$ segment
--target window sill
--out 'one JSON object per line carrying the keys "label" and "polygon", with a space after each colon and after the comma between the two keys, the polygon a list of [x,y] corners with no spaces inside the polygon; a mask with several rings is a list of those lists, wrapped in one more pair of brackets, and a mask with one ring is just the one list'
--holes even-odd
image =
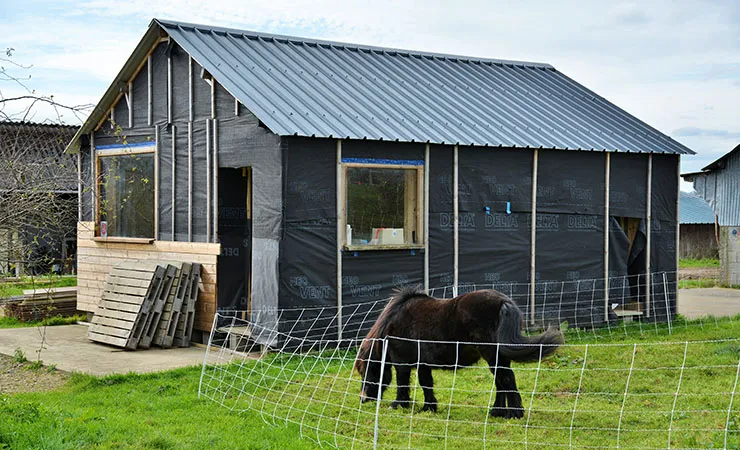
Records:
{"label": "window sill", "polygon": [[150,244],[154,242],[154,238],[140,238],[118,237],[103,237],[97,236],[92,239],[96,242],[109,243],[117,243],[140,244]]}
{"label": "window sill", "polygon": [[422,244],[402,244],[400,245],[347,245],[343,246],[343,249],[349,251],[366,251],[389,250],[417,250],[424,249],[425,246]]}

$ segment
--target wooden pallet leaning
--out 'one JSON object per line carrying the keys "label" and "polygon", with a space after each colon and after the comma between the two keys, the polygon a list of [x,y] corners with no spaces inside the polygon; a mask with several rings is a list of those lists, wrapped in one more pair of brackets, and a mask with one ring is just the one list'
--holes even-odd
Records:
{"label": "wooden pallet leaning", "polygon": [[182,310],[182,306],[186,299],[192,271],[192,264],[188,263],[182,263],[178,278],[171,290],[170,299],[165,306],[157,333],[154,340],[154,344],[161,347],[168,348],[172,346],[177,326]]}
{"label": "wooden pallet leaning", "polygon": [[184,299],[180,316],[177,325],[173,345],[177,347],[189,347],[192,335],[195,313],[195,304],[198,298],[199,292],[199,287],[201,275],[201,264],[193,262],[191,270],[191,276],[184,295]]}
{"label": "wooden pallet leaning", "polygon": [[166,264],[165,275],[161,284],[158,294],[154,299],[151,309],[146,319],[144,326],[142,335],[137,348],[150,348],[154,339],[157,330],[166,304],[170,296],[170,292],[177,277],[178,267],[174,264]]}
{"label": "wooden pallet leaning", "polygon": [[136,349],[140,336],[136,333],[141,321],[146,319],[153,297],[156,293],[156,287],[161,284],[163,270],[157,270],[157,266],[143,265],[138,261],[127,261],[115,266],[108,275],[100,303],[92,319],[88,332],[88,338],[94,341],[131,349]]}
{"label": "wooden pallet leaning", "polygon": [[150,284],[144,301],[140,313],[137,318],[133,333],[134,337],[129,348],[133,350],[137,348],[146,328],[147,320],[152,310],[156,298],[161,295],[161,291],[164,287],[164,280],[166,272],[166,268],[162,266],[158,265],[154,268],[154,276]]}

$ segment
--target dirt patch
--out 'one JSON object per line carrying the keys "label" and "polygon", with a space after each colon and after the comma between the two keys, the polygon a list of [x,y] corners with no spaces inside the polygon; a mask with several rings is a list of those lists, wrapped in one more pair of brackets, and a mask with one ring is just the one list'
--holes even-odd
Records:
{"label": "dirt patch", "polygon": [[21,392],[33,392],[53,390],[65,384],[67,380],[67,374],[57,370],[51,370],[46,366],[36,369],[32,369],[30,363],[18,363],[14,361],[12,357],[0,354],[0,394],[11,394]]}
{"label": "dirt patch", "polygon": [[683,268],[679,269],[679,279],[684,280],[714,279],[717,279],[719,276],[719,268],[715,267],[701,267],[697,268]]}

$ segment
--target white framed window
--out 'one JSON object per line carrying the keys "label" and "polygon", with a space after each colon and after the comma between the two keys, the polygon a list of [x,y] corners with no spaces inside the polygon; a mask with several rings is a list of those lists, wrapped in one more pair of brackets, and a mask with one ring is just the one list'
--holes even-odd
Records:
{"label": "white framed window", "polygon": [[152,142],[141,144],[115,145],[96,147],[97,169],[97,200],[96,235],[104,237],[139,238],[154,238],[155,208],[155,146]]}
{"label": "white framed window", "polygon": [[341,188],[344,201],[343,216],[339,218],[344,226],[343,247],[348,249],[363,250],[390,248],[423,248],[423,223],[424,217],[423,204],[423,179],[424,161],[390,160],[343,158]]}

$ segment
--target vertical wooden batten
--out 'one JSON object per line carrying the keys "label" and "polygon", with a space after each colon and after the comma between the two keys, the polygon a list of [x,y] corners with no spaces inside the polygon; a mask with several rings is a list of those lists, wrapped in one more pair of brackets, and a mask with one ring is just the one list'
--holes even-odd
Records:
{"label": "vertical wooden batten", "polygon": [[152,126],[153,122],[153,102],[152,79],[152,73],[151,54],[147,56],[147,89],[148,95],[147,118],[147,122],[148,126]]}
{"label": "vertical wooden batten", "polygon": [[206,119],[205,123],[206,125],[206,242],[210,242],[212,228],[211,230],[212,223],[211,220],[211,146],[211,123],[210,119]]}
{"label": "vertical wooden batten", "polygon": [[188,214],[188,243],[193,241],[192,229],[193,227],[193,219],[192,215],[193,209],[193,126],[192,122],[188,122]]}
{"label": "vertical wooden batten", "polygon": [[538,149],[534,149],[533,161],[532,184],[531,200],[532,204],[531,211],[531,232],[530,237],[531,241],[530,256],[530,321],[534,326],[535,320],[536,267],[536,230],[537,208],[537,191],[538,169]]}
{"label": "vertical wooden batten", "polygon": [[423,215],[423,229],[424,251],[424,289],[427,294],[429,290],[429,211],[429,179],[430,157],[430,144],[427,143],[425,147],[425,157],[423,193],[424,198]]}
{"label": "vertical wooden batten", "polygon": [[610,228],[610,153],[606,151],[605,168],[605,210],[604,241],[604,309],[604,319],[607,324],[609,320],[609,285],[609,250]]}
{"label": "vertical wooden batten", "polygon": [[82,205],[83,199],[83,192],[82,185],[83,181],[82,176],[82,150],[77,152],[77,178],[78,212],[78,222],[82,222],[83,209]]}
{"label": "vertical wooden batten", "polygon": [[213,131],[213,211],[213,242],[218,244],[218,171],[219,173],[218,164],[218,151],[219,147],[218,134],[218,119],[213,119],[212,129]]}
{"label": "vertical wooden batten", "polygon": [[342,140],[338,139],[336,145],[336,205],[337,223],[336,238],[337,242],[336,247],[336,259],[337,263],[336,284],[337,305],[338,339],[342,340],[342,331],[343,327],[342,318],[342,291],[343,287],[342,282],[342,250],[344,238],[346,234],[344,222],[344,214],[345,210],[343,190],[344,190],[343,182],[342,151]]}
{"label": "vertical wooden batten", "polygon": [[458,296],[459,268],[459,197],[459,185],[459,148],[456,144],[453,151],[453,295]]}
{"label": "vertical wooden batten", "polygon": [[648,154],[647,194],[647,198],[646,200],[647,206],[646,243],[646,300],[645,304],[646,310],[646,317],[651,318],[652,285],[651,268],[651,245],[652,223],[652,202],[651,198],[652,194],[652,154]]}
{"label": "vertical wooden batten", "polygon": [[134,101],[133,88],[133,84],[130,80],[128,83],[128,91],[127,95],[128,103],[128,124],[129,128],[134,128],[134,107],[133,103]]}
{"label": "vertical wooden batten", "polygon": [[194,93],[193,90],[193,60],[191,56],[189,56],[188,61],[188,91],[189,113],[189,121],[192,122],[194,121],[193,100]]}
{"label": "vertical wooden batten", "polygon": [[160,138],[160,127],[156,124],[154,128],[155,134],[155,141],[154,164],[154,234],[154,238],[156,241],[159,237],[159,183],[160,179],[159,166]]}
{"label": "vertical wooden batten", "polygon": [[171,240],[175,242],[176,214],[176,185],[177,187],[176,178],[176,145],[177,127],[173,124],[171,127],[171,156],[172,160],[171,167],[171,220],[172,224],[171,233]]}
{"label": "vertical wooden batten", "polygon": [[91,206],[91,220],[96,224],[98,223],[97,210],[97,193],[98,189],[97,182],[97,168],[95,150],[95,141],[94,132],[90,132],[90,167],[91,171],[90,176]]}

